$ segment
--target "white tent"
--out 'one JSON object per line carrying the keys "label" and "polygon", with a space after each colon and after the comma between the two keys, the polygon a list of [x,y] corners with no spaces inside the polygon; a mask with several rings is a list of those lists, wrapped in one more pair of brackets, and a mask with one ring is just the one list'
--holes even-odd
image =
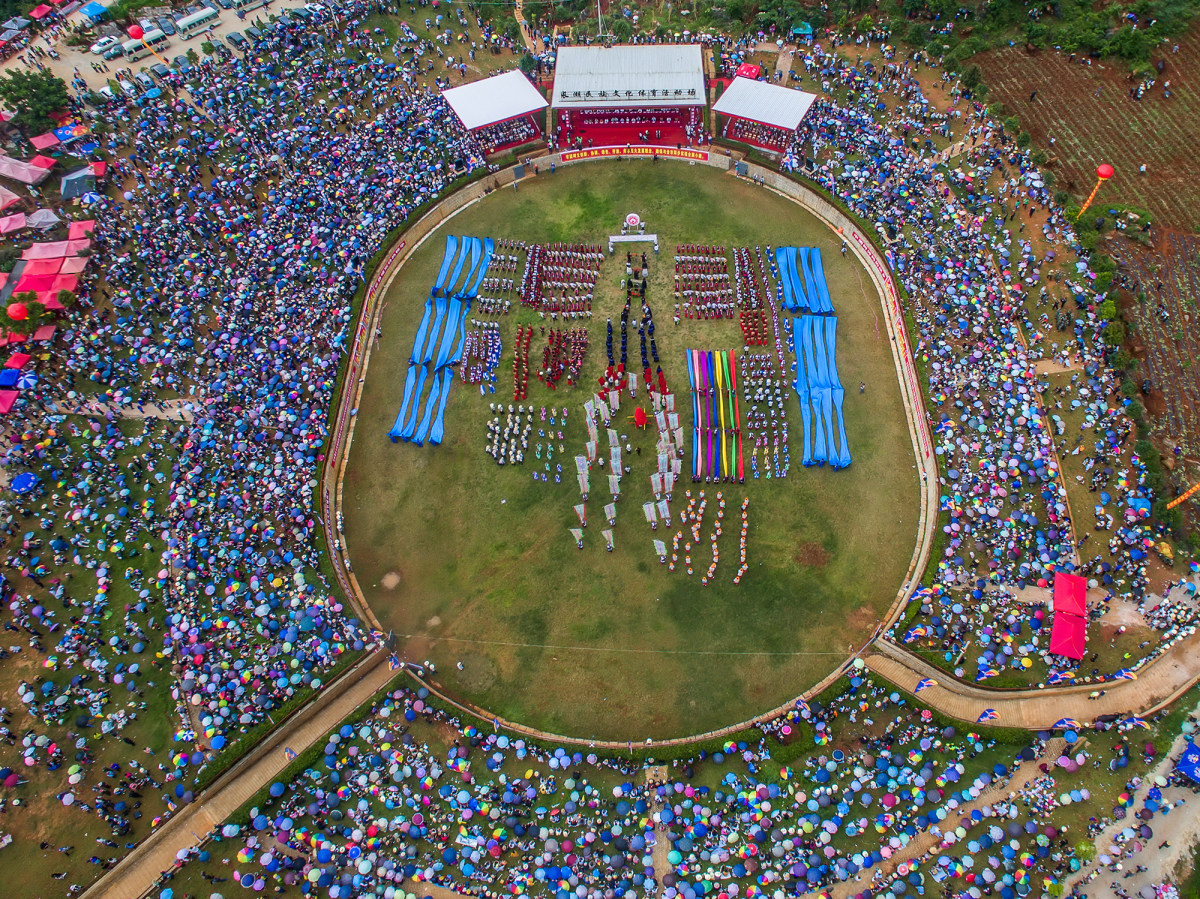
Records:
{"label": "white tent", "polygon": [[444,91],[443,96],[465,127],[471,130],[502,122],[544,109],[548,103],[522,72],[515,70]]}
{"label": "white tent", "polygon": [[622,46],[609,48],[569,46],[560,48],[556,56],[553,106],[557,109],[702,106],[706,103],[701,44]]}
{"label": "white tent", "polygon": [[740,77],[734,79],[712,108],[716,113],[748,120],[793,132],[798,127],[816,99],[816,95],[798,90]]}
{"label": "white tent", "polygon": [[45,230],[53,227],[58,224],[61,220],[52,210],[46,209],[40,209],[27,216],[27,225],[41,230]]}

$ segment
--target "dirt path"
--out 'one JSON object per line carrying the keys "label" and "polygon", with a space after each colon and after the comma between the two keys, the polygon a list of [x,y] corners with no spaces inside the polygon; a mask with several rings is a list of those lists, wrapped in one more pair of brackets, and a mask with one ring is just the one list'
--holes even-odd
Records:
{"label": "dirt path", "polygon": [[537,48],[530,31],[530,29],[523,13],[523,0],[515,0],[515,8],[514,12],[515,18],[520,28],[523,43],[529,52],[535,54],[537,53]]}
{"label": "dirt path", "polygon": [[[670,842],[668,828],[660,822],[656,822],[654,829],[654,845],[652,849],[653,867],[656,881],[659,885],[656,894],[662,894],[662,878],[671,868],[668,856],[670,849]],[[648,784],[665,783],[670,777],[670,773],[666,766],[652,766],[646,769],[645,777]],[[651,814],[657,813],[665,807],[665,803],[658,801],[657,796],[651,805]]]}
{"label": "dirt path", "polygon": [[147,419],[166,419],[189,422],[193,420],[194,400],[178,399],[161,402],[157,404],[147,404],[139,408],[135,406],[122,406],[114,407],[103,403],[93,402],[62,410],[71,414],[104,417],[110,416],[134,420]]}
{"label": "dirt path", "polygon": [[[1192,849],[1200,840],[1200,803],[1190,789],[1173,786],[1161,787],[1162,797],[1160,808],[1168,803],[1188,802],[1165,815],[1159,813],[1148,823],[1154,832],[1150,841],[1143,841],[1144,854],[1136,854],[1133,859],[1122,863],[1127,872],[1140,864],[1150,869],[1126,879],[1123,871],[1113,873],[1099,863],[1099,854],[1109,854],[1115,863],[1119,856],[1112,852],[1114,837],[1131,824],[1129,818],[1112,822],[1096,836],[1095,843],[1099,852],[1096,861],[1084,866],[1063,882],[1064,894],[1070,892],[1075,885],[1094,879],[1085,889],[1085,895],[1093,899],[1119,899],[1110,884],[1114,882],[1135,897],[1142,886],[1159,884],[1171,875],[1180,862],[1193,859]],[[1187,741],[1186,735],[1180,734],[1135,792],[1131,808],[1140,810],[1157,776],[1165,778],[1172,770]]]}
{"label": "dirt path", "polygon": [[[892,874],[901,864],[920,859],[942,846],[941,831],[932,828],[919,833],[904,847],[876,867],[862,872],[857,878],[838,883],[830,891],[834,899],[847,899],[865,890],[877,880],[881,880]],[[973,811],[979,810],[987,816],[985,809],[993,803],[1007,798],[1009,794],[1021,790],[1041,774],[1036,765],[1041,758],[1057,758],[1067,746],[1064,740],[1054,739],[1047,743],[1038,759],[1025,763],[1019,763],[1012,776],[1006,781],[995,781],[980,793],[977,799],[954,810],[955,819],[969,817]],[[946,824],[947,830],[953,830],[953,823],[949,819]]]}
{"label": "dirt path", "polygon": [[309,705],[298,712],[191,803],[183,807],[158,830],[140,844],[114,868],[83,894],[90,899],[138,899],[150,891],[161,874],[174,866],[179,851],[199,845],[207,834],[224,821],[283,771],[290,762],[290,753],[301,754],[390,682],[395,675],[386,663],[386,652],[376,652],[366,656],[328,687]]}

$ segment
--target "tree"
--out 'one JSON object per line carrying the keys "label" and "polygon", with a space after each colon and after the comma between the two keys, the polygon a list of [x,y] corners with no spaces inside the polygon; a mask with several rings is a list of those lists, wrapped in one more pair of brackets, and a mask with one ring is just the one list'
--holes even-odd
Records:
{"label": "tree", "polygon": [[53,126],[51,114],[68,107],[68,97],[65,82],[48,72],[15,70],[0,79],[0,98],[16,111],[15,122],[26,132],[35,134],[44,132]]}
{"label": "tree", "polygon": [[528,76],[531,76],[537,68],[537,60],[530,52],[524,52],[519,60],[518,65],[521,71]]}
{"label": "tree", "polygon": [[613,34],[620,43],[627,43],[632,36],[633,30],[632,24],[624,18],[618,18],[612,25],[611,29]]}
{"label": "tree", "polygon": [[199,61],[200,58],[194,47],[188,50],[186,57],[192,65],[196,65]]}

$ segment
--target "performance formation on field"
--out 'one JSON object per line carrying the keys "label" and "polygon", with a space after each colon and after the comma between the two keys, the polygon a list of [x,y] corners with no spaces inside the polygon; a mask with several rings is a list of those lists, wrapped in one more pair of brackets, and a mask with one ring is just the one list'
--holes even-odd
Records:
{"label": "performance formation on field", "polygon": [[[843,416],[844,393],[836,367],[836,324],[818,247],[742,248],[678,245],[675,254],[674,328],[687,329],[691,321],[726,321],[733,349],[688,349],[680,378],[669,360],[664,369],[655,338],[656,326],[647,287],[653,254],[627,251],[622,259],[585,244],[525,245],[509,239],[447,236],[438,277],[424,305],[405,379],[401,409],[388,436],[395,442],[441,444],[444,417],[454,375],[479,389],[494,414],[484,438],[485,453],[515,476],[528,460],[533,480],[561,485],[568,452],[561,433],[573,407],[548,408],[543,402],[570,403],[575,388],[575,418],[588,429],[582,452],[571,457],[580,498],[563,516],[573,541],[582,549],[594,479],[610,500],[603,508],[602,544],[612,553],[623,482],[645,464],[651,496],[642,503],[644,521],[652,531],[676,517],[694,527],[676,532],[669,554],[664,540],[652,539],[654,555],[674,571],[682,541],[686,573],[693,574],[692,551],[699,543],[705,503],[672,513],[674,486],[685,458],[684,431],[670,383],[687,382],[691,396],[690,474],[693,484],[745,484],[748,436],[751,480],[786,477],[790,457],[783,388],[789,374],[802,425],[803,465],[846,468],[851,462]],[[596,281],[614,275],[625,292],[615,353],[613,318],[606,318],[606,363],[593,391],[584,391]],[[501,319],[522,308],[536,314],[541,340],[534,343],[534,324],[518,323],[512,330],[513,405],[495,402],[496,374],[505,347]],[[535,404],[529,400],[530,371],[547,391],[539,400],[538,424],[550,424],[550,437],[528,456]],[[716,575],[724,500],[718,493],[719,509],[710,538],[713,561],[701,583]],[[743,503],[738,583],[745,573],[747,497]],[[630,328],[635,329],[641,364],[629,365]],[[631,212],[622,228],[645,232],[641,217]],[[654,424],[653,445],[636,436]],[[736,282],[729,279],[729,258],[735,260]],[[423,404],[420,397],[427,380],[432,386]]]}

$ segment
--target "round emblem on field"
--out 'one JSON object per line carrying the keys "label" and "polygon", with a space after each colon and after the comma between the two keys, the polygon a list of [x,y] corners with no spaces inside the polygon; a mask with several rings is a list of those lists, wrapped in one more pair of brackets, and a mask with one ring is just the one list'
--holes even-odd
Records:
{"label": "round emblem on field", "polygon": [[641,222],[640,216],[635,213],[630,213],[625,218],[625,224],[631,228],[636,228]]}

